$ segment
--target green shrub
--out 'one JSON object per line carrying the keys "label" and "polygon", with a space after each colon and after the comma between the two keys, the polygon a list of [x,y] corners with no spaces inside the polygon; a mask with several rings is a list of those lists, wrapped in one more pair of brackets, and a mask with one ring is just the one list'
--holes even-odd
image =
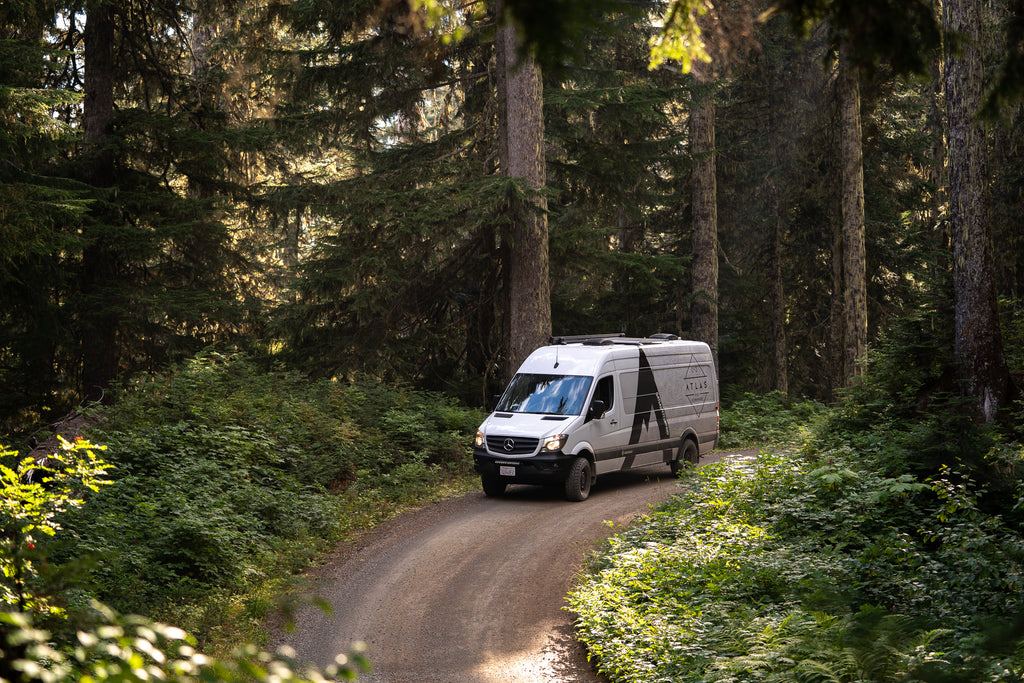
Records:
{"label": "green shrub", "polygon": [[[36,540],[65,535],[58,521],[59,514],[82,508],[85,495],[96,497],[110,467],[93,454],[98,448],[78,437],[73,444],[59,437],[60,455],[39,463],[31,458],[17,458],[14,452],[1,448],[0,461],[0,568],[5,578],[0,591],[0,682],[43,681],[54,683],[132,683],[154,680],[189,682],[199,681],[256,682],[352,680],[369,666],[359,650],[322,672],[299,664],[286,652],[273,656],[252,646],[242,646],[226,657],[211,658],[195,651],[197,641],[182,630],[139,617],[125,617],[97,602],[70,612],[57,605],[60,597],[52,594],[42,576],[46,563],[45,554],[36,550]],[[203,553],[202,544],[172,538],[168,540],[177,552]],[[47,622],[56,628],[52,633],[38,627]]]}
{"label": "green shrub", "polygon": [[1019,639],[1005,636],[996,648],[988,632],[1000,624],[1008,634],[1024,610],[1024,540],[1019,529],[980,508],[986,490],[966,475],[950,470],[926,483],[907,475],[889,477],[872,469],[859,451],[847,447],[820,452],[808,447],[801,455],[763,451],[757,459],[709,465],[683,474],[681,493],[634,527],[611,539],[570,598],[582,639],[597,658],[601,670],[617,681],[871,680],[876,681],[931,680],[1011,681],[1024,672],[1024,650]]}
{"label": "green shrub", "polygon": [[[227,356],[211,352],[200,355],[171,373],[141,377],[120,391],[115,404],[91,412],[91,438],[106,445],[113,484],[92,497],[85,507],[60,519],[67,531],[43,548],[56,565],[70,565],[89,557],[94,565],[86,591],[68,594],[79,606],[94,596],[121,612],[156,614],[173,619],[192,615],[197,621],[184,625],[201,637],[221,619],[213,613],[225,595],[253,589],[282,572],[301,570],[317,552],[363,524],[371,523],[427,496],[440,485],[471,473],[470,440],[479,415],[432,394],[384,386],[367,379],[351,383],[309,380],[292,372],[264,370],[246,356]],[[204,606],[193,611],[190,601]]]}
{"label": "green shrub", "polygon": [[355,680],[360,672],[369,671],[369,664],[359,647],[322,671],[296,661],[291,652],[267,653],[251,645],[242,646],[223,657],[210,657],[196,650],[197,641],[181,629],[136,616],[123,616],[98,603],[92,603],[87,623],[80,624],[73,643],[62,644],[55,642],[52,634],[35,627],[32,618],[25,614],[0,612],[0,651],[5,655],[0,664],[0,681],[45,681],[49,683],[140,683],[157,680],[173,683],[194,683],[201,681],[224,683],[321,683],[329,681]]}
{"label": "green shrub", "polygon": [[[570,598],[580,633],[605,672],[616,681],[938,681],[1007,682],[1024,680],[1024,447],[1021,443],[1024,404],[1006,408],[996,425],[979,425],[972,403],[960,395],[952,355],[951,313],[940,302],[894,323],[871,351],[865,372],[831,411],[809,403],[793,410],[786,396],[745,396],[722,411],[723,446],[786,443],[790,451],[762,450],[758,459],[703,467],[683,474],[683,492],[639,525],[611,540]],[[1021,346],[1010,341],[1010,367],[1020,368]],[[1007,339],[1020,339],[1020,320],[1009,323]]]}
{"label": "green shrub", "polygon": [[108,465],[94,454],[94,450],[103,450],[80,438],[72,443],[58,437],[60,446],[59,456],[39,462],[27,457],[22,458],[0,445],[0,574],[4,579],[0,586],[0,610],[15,609],[43,614],[63,614],[63,610],[44,584],[41,567],[45,566],[45,555],[37,546],[58,533],[60,514],[82,507],[87,492],[95,493],[107,482]]}
{"label": "green shrub", "polygon": [[761,395],[748,393],[722,408],[720,424],[721,431],[720,448],[728,449],[794,443],[805,437],[807,433],[826,413],[826,407],[814,401],[795,399],[781,392],[772,392]]}

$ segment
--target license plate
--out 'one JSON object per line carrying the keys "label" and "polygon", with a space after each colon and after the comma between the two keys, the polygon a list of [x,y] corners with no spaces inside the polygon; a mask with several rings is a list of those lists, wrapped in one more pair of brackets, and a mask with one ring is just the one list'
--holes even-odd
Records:
{"label": "license plate", "polygon": [[516,473],[516,468],[512,466],[499,466],[499,475],[501,476],[514,477]]}

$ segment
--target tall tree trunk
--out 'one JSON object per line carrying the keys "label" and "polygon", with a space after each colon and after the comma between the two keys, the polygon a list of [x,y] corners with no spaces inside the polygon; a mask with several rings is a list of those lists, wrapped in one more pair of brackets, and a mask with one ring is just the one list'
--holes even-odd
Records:
{"label": "tall tree trunk", "polygon": [[828,394],[831,400],[835,400],[844,384],[844,296],[843,273],[843,232],[840,218],[836,220],[836,207],[832,206],[830,211],[831,241],[831,294],[830,298],[828,364],[829,381]]}
{"label": "tall tree trunk", "polygon": [[717,201],[715,147],[715,108],[710,86],[712,78],[710,65],[700,62],[694,64],[692,73],[698,85],[698,95],[690,115],[691,150],[694,161],[692,184],[693,204],[693,263],[691,315],[691,335],[694,339],[708,343],[717,362],[718,352],[718,264]]}
{"label": "tall tree trunk", "polygon": [[769,215],[771,226],[768,272],[767,295],[769,310],[769,334],[771,342],[772,361],[770,374],[771,390],[788,393],[788,376],[785,302],[783,295],[782,255],[783,231],[783,221],[777,188],[774,180],[769,180],[769,191],[772,196],[770,201],[775,205],[775,213]]}
{"label": "tall tree trunk", "polygon": [[[944,127],[945,113],[943,67],[943,55],[937,52],[930,64],[930,78],[931,86],[928,110],[925,121],[931,138],[931,143],[928,156],[929,166],[924,177],[932,188],[932,196],[925,210],[924,219],[925,225],[935,226],[939,224],[946,204],[945,195],[945,131]],[[932,0],[933,10],[938,17],[942,14],[942,0]],[[947,234],[942,244],[948,242]]]}
{"label": "tall tree trunk", "polygon": [[[102,227],[111,221],[102,208],[90,212],[90,221],[86,234],[89,241],[83,252],[82,267],[82,293],[83,309],[81,313],[82,376],[81,381],[83,398],[95,400],[102,397],[104,388],[116,376],[119,364],[117,337],[119,321],[115,304],[106,297],[118,275],[118,259]],[[87,181],[96,188],[110,188],[114,183],[114,155],[105,146],[108,141],[114,108],[114,60],[113,56],[114,22],[111,3],[101,0],[93,0],[86,5],[86,22],[83,34],[85,70],[83,113],[83,138],[88,159]]]}
{"label": "tall tree trunk", "polygon": [[[643,237],[642,226],[631,223],[625,207],[620,205],[616,210],[618,242],[619,254],[633,254],[637,252]],[[632,330],[636,319],[636,312],[633,304],[632,277],[629,267],[624,267],[619,273],[617,279],[617,289],[621,310],[622,327],[623,331]],[[629,196],[626,192],[622,191],[621,196]]]}
{"label": "tall tree trunk", "polygon": [[867,352],[867,315],[866,266],[863,159],[860,96],[858,69],[849,61],[845,43],[841,49],[837,84],[840,104],[840,122],[842,185],[841,197],[843,233],[844,325],[844,383],[848,384],[853,377],[862,373],[861,362]]}
{"label": "tall tree trunk", "polygon": [[955,321],[955,354],[967,394],[976,400],[979,414],[984,421],[991,421],[1010,396],[1011,382],[1003,350],[993,273],[993,262],[988,198],[986,189],[987,175],[985,132],[977,116],[983,94],[983,65],[980,51],[981,27],[980,4],[977,0],[944,0],[944,17],[947,30],[963,35],[965,40],[958,50],[947,55],[945,76],[948,137],[950,219],[952,236]]}
{"label": "tall tree trunk", "polygon": [[[499,29],[496,39],[497,92],[499,104],[499,155],[501,172],[510,178],[522,180],[528,189],[539,193],[545,186],[545,164],[543,139],[542,84],[539,67],[529,58],[518,54],[518,41],[514,26],[508,24]],[[551,333],[548,239],[546,200],[539,194],[532,198],[531,205],[525,210],[516,210],[508,236],[507,262],[509,305],[509,377],[536,347],[545,344]]]}
{"label": "tall tree trunk", "polygon": [[300,247],[305,211],[304,207],[296,207],[294,221],[291,220],[291,211],[286,211],[282,219],[284,231],[284,235],[280,250],[283,273],[282,286],[286,301],[295,304],[297,300],[296,280],[298,276],[300,261]]}
{"label": "tall tree trunk", "polygon": [[785,301],[783,291],[782,256],[784,233],[783,202],[777,178],[782,168],[782,149],[783,141],[779,123],[781,111],[776,96],[778,92],[775,67],[770,64],[767,73],[769,79],[768,90],[768,130],[770,137],[772,168],[765,180],[766,196],[766,214],[770,223],[768,276],[767,287],[769,336],[771,343],[772,360],[770,370],[770,389],[788,394],[788,375]]}

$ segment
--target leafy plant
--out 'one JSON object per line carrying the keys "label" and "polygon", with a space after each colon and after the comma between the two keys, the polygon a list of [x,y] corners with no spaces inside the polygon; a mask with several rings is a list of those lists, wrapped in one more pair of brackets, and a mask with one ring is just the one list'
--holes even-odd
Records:
{"label": "leafy plant", "polygon": [[[0,602],[14,606],[21,611],[60,612],[59,608],[46,596],[35,592],[34,587],[38,580],[36,543],[43,537],[53,537],[60,528],[59,515],[84,504],[84,491],[98,492],[101,485],[108,483],[105,477],[109,466],[97,457],[93,450],[104,450],[80,438],[72,443],[59,438],[61,459],[49,458],[39,463],[31,458],[22,458],[11,466],[0,463],[0,569],[5,580],[0,585]],[[0,459],[16,458],[16,453],[0,447]]]}
{"label": "leafy plant", "polygon": [[[799,451],[762,450],[757,458],[710,464],[683,475],[681,492],[639,524],[611,539],[570,597],[580,635],[606,675],[617,681],[715,680],[826,681],[1012,681],[1024,668],[1019,616],[1024,613],[1024,533],[984,507],[987,490],[967,472],[947,469],[926,482],[907,474],[890,476],[875,469],[872,454],[850,446],[821,450],[811,440]],[[994,624],[1001,628],[999,638],[988,635]]]}
{"label": "leafy plant", "polygon": [[92,603],[92,623],[77,632],[74,643],[63,646],[53,643],[52,634],[35,627],[31,618],[24,614],[0,612],[0,650],[6,655],[0,669],[0,681],[43,681],[47,683],[139,683],[156,680],[172,683],[320,683],[328,681],[355,680],[360,672],[369,670],[369,663],[358,646],[348,655],[339,656],[336,662],[322,671],[299,663],[291,652],[267,653],[251,645],[241,646],[228,656],[213,658],[196,651],[196,639],[180,629],[137,616],[123,616],[98,603]]}
{"label": "leafy plant", "polygon": [[313,381],[294,373],[264,368],[250,357],[210,352],[198,356],[170,373],[140,377],[120,391],[115,405],[90,411],[90,437],[105,444],[112,485],[91,496],[86,505],[53,517],[66,531],[38,546],[55,568],[91,563],[87,581],[68,586],[61,598],[72,607],[84,608],[93,597],[124,613],[143,613],[184,626],[204,642],[211,638],[234,643],[242,638],[230,628],[244,628],[249,638],[259,638],[259,623],[243,594],[272,594],[338,540],[470,478],[470,435],[479,415],[437,395],[381,385],[367,378],[352,382]]}
{"label": "leafy plant", "polygon": [[721,433],[720,448],[733,448],[770,445],[778,445],[783,441],[790,442],[799,441],[826,413],[825,406],[815,401],[795,399],[780,392],[771,392],[763,395],[746,393],[739,398],[726,404],[721,411]]}
{"label": "leafy plant", "polygon": [[[57,517],[84,506],[83,492],[99,493],[110,466],[95,456],[94,449],[102,449],[80,438],[72,443],[59,437],[61,456],[40,462],[24,457],[13,468],[0,463],[0,518],[5,543],[0,548],[0,565],[6,578],[0,598],[18,611],[0,610],[0,682],[43,681],[49,683],[130,683],[153,680],[183,683],[204,681],[243,682],[353,680],[369,664],[357,647],[351,659],[342,657],[324,672],[299,665],[287,651],[275,656],[245,645],[226,657],[211,658],[195,651],[196,640],[181,630],[140,617],[120,615],[94,600],[88,609],[76,611],[73,623],[54,618],[67,616],[64,610],[56,608],[50,597],[38,591],[36,567],[31,556],[37,535],[56,537],[61,528]],[[33,613],[47,617],[60,629],[53,633],[37,628]],[[5,460],[16,453],[0,449]],[[73,643],[67,638],[74,632]]]}

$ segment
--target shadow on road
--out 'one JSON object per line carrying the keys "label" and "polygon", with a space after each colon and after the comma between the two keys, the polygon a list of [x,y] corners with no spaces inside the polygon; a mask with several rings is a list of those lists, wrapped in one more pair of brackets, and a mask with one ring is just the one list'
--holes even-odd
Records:
{"label": "shadow on road", "polygon": [[553,680],[562,683],[608,683],[608,679],[596,672],[592,664],[588,661],[586,647],[574,638],[574,629],[570,623],[557,627],[550,638],[550,643],[544,652],[545,658],[551,661]]}
{"label": "shadow on road", "polygon": [[[631,488],[658,484],[663,485],[674,483],[675,478],[667,469],[653,468],[611,473],[600,476],[592,487],[588,499],[579,504],[585,505],[591,500],[598,499],[604,494]],[[511,484],[501,498],[523,502],[541,502],[566,501],[562,485],[543,485]]]}

